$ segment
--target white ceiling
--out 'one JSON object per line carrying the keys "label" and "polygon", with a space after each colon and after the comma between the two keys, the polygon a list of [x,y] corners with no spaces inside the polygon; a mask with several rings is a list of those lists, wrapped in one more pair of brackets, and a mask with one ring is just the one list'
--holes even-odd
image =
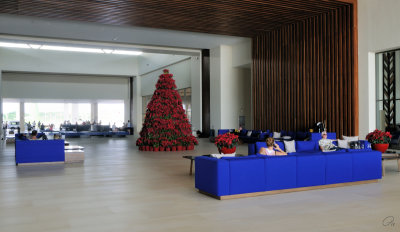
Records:
{"label": "white ceiling", "polygon": [[8,35],[34,37],[71,40],[90,41],[103,42],[103,43],[135,46],[145,52],[190,55],[198,54],[198,49],[209,49],[217,47],[222,44],[227,45],[231,45],[239,43],[250,39],[248,38],[198,33],[147,28],[120,26],[116,26],[70,21],[60,21],[48,19],[0,14],[0,34]]}

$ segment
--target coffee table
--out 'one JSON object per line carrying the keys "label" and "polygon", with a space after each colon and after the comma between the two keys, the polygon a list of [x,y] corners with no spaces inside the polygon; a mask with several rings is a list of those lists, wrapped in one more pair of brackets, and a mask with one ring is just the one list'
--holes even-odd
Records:
{"label": "coffee table", "polygon": [[[187,155],[188,156],[184,155],[186,156],[182,156],[182,158],[189,159],[190,161],[190,168],[189,175],[192,175],[193,165],[194,161],[197,156]],[[247,155],[240,154],[236,154],[235,157],[242,157]],[[205,156],[209,157],[212,155],[208,154],[206,155],[199,155],[201,156]]]}
{"label": "coffee table", "polygon": [[382,154],[382,176],[385,176],[385,172],[384,161],[387,160],[397,160],[398,170],[399,173],[400,171],[400,153],[392,152],[387,152]]}

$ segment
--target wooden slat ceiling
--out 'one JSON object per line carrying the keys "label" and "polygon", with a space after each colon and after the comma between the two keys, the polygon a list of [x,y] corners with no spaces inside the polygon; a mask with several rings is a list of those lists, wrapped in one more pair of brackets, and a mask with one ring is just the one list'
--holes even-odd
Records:
{"label": "wooden slat ceiling", "polygon": [[21,15],[99,23],[103,24],[135,26],[197,32],[248,37],[253,37],[261,32],[270,31],[287,24],[291,24],[341,7],[350,3],[332,0],[209,0],[0,0],[0,13]]}

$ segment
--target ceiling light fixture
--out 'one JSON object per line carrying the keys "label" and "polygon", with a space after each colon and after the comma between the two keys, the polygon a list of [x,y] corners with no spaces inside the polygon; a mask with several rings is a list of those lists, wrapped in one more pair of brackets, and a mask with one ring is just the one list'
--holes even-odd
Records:
{"label": "ceiling light fixture", "polygon": [[47,45],[43,45],[40,49],[45,50],[62,51],[79,52],[96,53],[104,53],[101,49],[91,48],[74,47],[58,46]]}
{"label": "ceiling light fixture", "polygon": [[16,48],[30,48],[27,44],[19,43],[14,43],[4,42],[0,42],[0,47]]}
{"label": "ceiling light fixture", "polygon": [[140,55],[144,52],[139,51],[135,51],[121,50],[115,50],[114,49],[113,54],[128,55]]}
{"label": "ceiling light fixture", "polygon": [[0,40],[0,47],[15,48],[24,48],[33,49],[48,50],[57,51],[78,52],[94,53],[103,54],[108,54],[129,55],[140,55],[144,53],[140,51],[124,50],[116,50],[107,48],[101,49],[103,48],[95,48],[75,47],[65,46],[45,45],[35,44],[19,43],[1,42]]}

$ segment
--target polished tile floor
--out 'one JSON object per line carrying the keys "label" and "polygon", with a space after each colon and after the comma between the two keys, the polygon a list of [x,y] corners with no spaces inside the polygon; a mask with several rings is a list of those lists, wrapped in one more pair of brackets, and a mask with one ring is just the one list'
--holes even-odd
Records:
{"label": "polished tile floor", "polygon": [[[110,231],[114,232],[129,231],[241,231],[358,231],[400,231],[400,175],[397,171],[396,161],[388,161],[386,167],[386,176],[379,183],[320,190],[220,201],[198,193],[194,188],[194,177],[188,175],[190,160],[182,159],[182,155],[191,154],[201,155],[216,152],[215,145],[203,139],[194,151],[170,152],[139,152],[136,146],[134,137],[126,138],[93,138],[71,139],[71,144],[85,146],[85,160],[84,164],[15,166],[14,145],[1,143],[0,148],[0,232],[27,231],[54,232],[77,231]],[[247,153],[247,147],[243,145],[238,148],[239,153]]]}

